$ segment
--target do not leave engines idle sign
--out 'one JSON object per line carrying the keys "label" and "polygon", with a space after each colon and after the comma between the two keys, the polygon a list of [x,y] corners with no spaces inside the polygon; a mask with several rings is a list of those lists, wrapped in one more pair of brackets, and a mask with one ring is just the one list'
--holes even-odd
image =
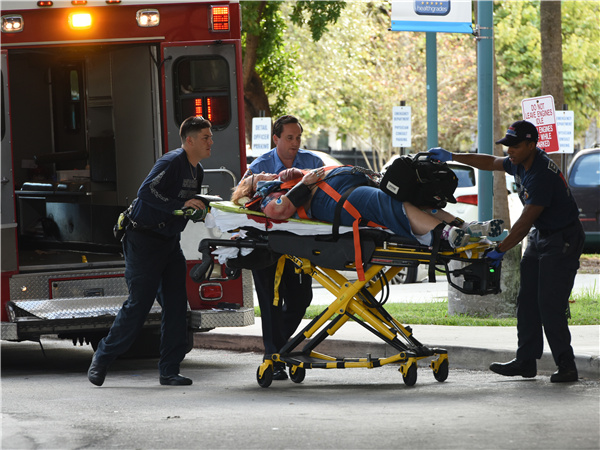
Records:
{"label": "do not leave engines idle sign", "polygon": [[546,96],[537,97],[522,100],[522,109],[523,119],[532,123],[536,126],[539,137],[537,146],[548,153],[559,151],[559,144],[556,123],[554,100],[550,94]]}

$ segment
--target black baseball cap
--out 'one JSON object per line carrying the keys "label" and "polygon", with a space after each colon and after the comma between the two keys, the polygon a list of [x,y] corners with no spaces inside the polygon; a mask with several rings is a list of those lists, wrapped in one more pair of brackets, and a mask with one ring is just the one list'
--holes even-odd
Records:
{"label": "black baseball cap", "polygon": [[508,128],[505,137],[497,141],[496,144],[501,144],[505,146],[513,146],[523,141],[527,140],[532,141],[537,143],[538,139],[538,131],[534,124],[524,120],[513,122],[513,124]]}

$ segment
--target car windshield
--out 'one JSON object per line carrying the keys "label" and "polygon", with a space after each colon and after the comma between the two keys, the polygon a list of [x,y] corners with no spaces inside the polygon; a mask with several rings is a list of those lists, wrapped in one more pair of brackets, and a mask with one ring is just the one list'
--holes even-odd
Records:
{"label": "car windshield", "polygon": [[476,185],[475,178],[475,174],[474,169],[469,167],[455,166],[454,165],[450,167],[456,175],[458,179],[458,188],[468,187],[472,187]]}
{"label": "car windshield", "polygon": [[583,156],[576,161],[572,169],[569,179],[569,185],[577,187],[597,187],[600,183],[600,153],[591,153],[591,154]]}

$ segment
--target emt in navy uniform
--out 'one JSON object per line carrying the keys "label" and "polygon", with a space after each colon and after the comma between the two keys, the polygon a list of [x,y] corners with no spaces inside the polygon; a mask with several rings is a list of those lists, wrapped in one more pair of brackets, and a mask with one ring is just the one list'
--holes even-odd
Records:
{"label": "emt in navy uniform", "polygon": [[541,358],[543,351],[543,331],[546,336],[558,370],[550,377],[550,382],[571,382],[579,380],[568,326],[569,308],[568,300],[572,290],[583,247],[585,236],[580,220],[578,208],[565,179],[558,167],[543,150],[537,148],[538,134],[536,127],[528,121],[517,121],[510,126],[504,138],[496,142],[508,147],[508,156],[504,158],[481,154],[462,154],[452,153],[440,148],[430,149],[431,157],[443,161],[453,160],[470,165],[479,169],[504,171],[514,176],[524,208],[520,218],[516,221],[507,237],[487,257],[500,261],[505,253],[516,245],[529,233],[528,244],[520,264],[520,289],[517,299],[517,315],[518,347],[515,360],[505,363],[491,363],[490,368],[493,372],[506,376],[536,377],[537,371],[537,359]]}
{"label": "emt in navy uniform", "polygon": [[199,116],[187,118],[181,125],[180,132],[182,147],[168,152],[157,161],[140,187],[130,215],[131,222],[123,238],[123,249],[125,260],[125,277],[130,295],[118,313],[108,335],[100,341],[88,371],[88,380],[99,387],[103,384],[109,365],[120,355],[127,351],[138,335],[156,298],[162,308],[161,337],[159,366],[159,381],[161,385],[192,385],[192,380],[179,374],[180,363],[185,356],[188,345],[187,326],[186,261],[180,246],[180,235],[187,224],[187,219],[181,216],[174,216],[172,211],[190,207],[196,210],[201,216],[206,205],[200,200],[193,197],[200,192],[204,171],[200,161],[210,156],[213,142],[210,122]]}
{"label": "emt in navy uniform", "polygon": [[[295,332],[312,300],[312,278],[306,274],[296,274],[294,266],[290,261],[286,261],[279,290],[279,306],[273,306],[276,263],[265,268],[252,270],[255,287],[260,307],[263,338],[266,357],[278,352]],[[294,167],[300,169],[315,169],[323,166],[323,161],[316,155],[308,151],[300,149],[303,128],[298,119],[290,115],[284,115],[276,120],[273,125],[273,141],[276,147],[259,157],[251,163],[243,179],[258,173],[278,174],[286,169]],[[286,380],[287,376],[284,363],[275,363],[273,380]]]}

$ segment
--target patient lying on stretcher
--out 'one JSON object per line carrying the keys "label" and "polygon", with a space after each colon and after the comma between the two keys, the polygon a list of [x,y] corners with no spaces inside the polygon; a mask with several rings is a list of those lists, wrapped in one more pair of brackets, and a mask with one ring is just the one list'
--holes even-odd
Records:
{"label": "patient lying on stretcher", "polygon": [[310,218],[334,223],[338,201],[349,189],[354,188],[349,193],[339,216],[339,224],[350,226],[360,223],[387,228],[397,235],[412,238],[425,245],[431,245],[433,237],[432,231],[443,222],[445,225],[442,231],[442,239],[447,240],[454,249],[467,244],[471,236],[477,237],[482,236],[496,237],[502,233],[502,220],[496,219],[486,222],[476,222],[466,223],[443,210],[430,208],[422,209],[408,202],[402,202],[390,196],[378,188],[367,175],[348,166],[342,166],[326,169],[322,168],[306,171],[293,168],[285,170],[278,175],[262,173],[248,176],[239,183],[232,196],[232,202],[260,210],[268,217],[282,221],[291,217]]}

